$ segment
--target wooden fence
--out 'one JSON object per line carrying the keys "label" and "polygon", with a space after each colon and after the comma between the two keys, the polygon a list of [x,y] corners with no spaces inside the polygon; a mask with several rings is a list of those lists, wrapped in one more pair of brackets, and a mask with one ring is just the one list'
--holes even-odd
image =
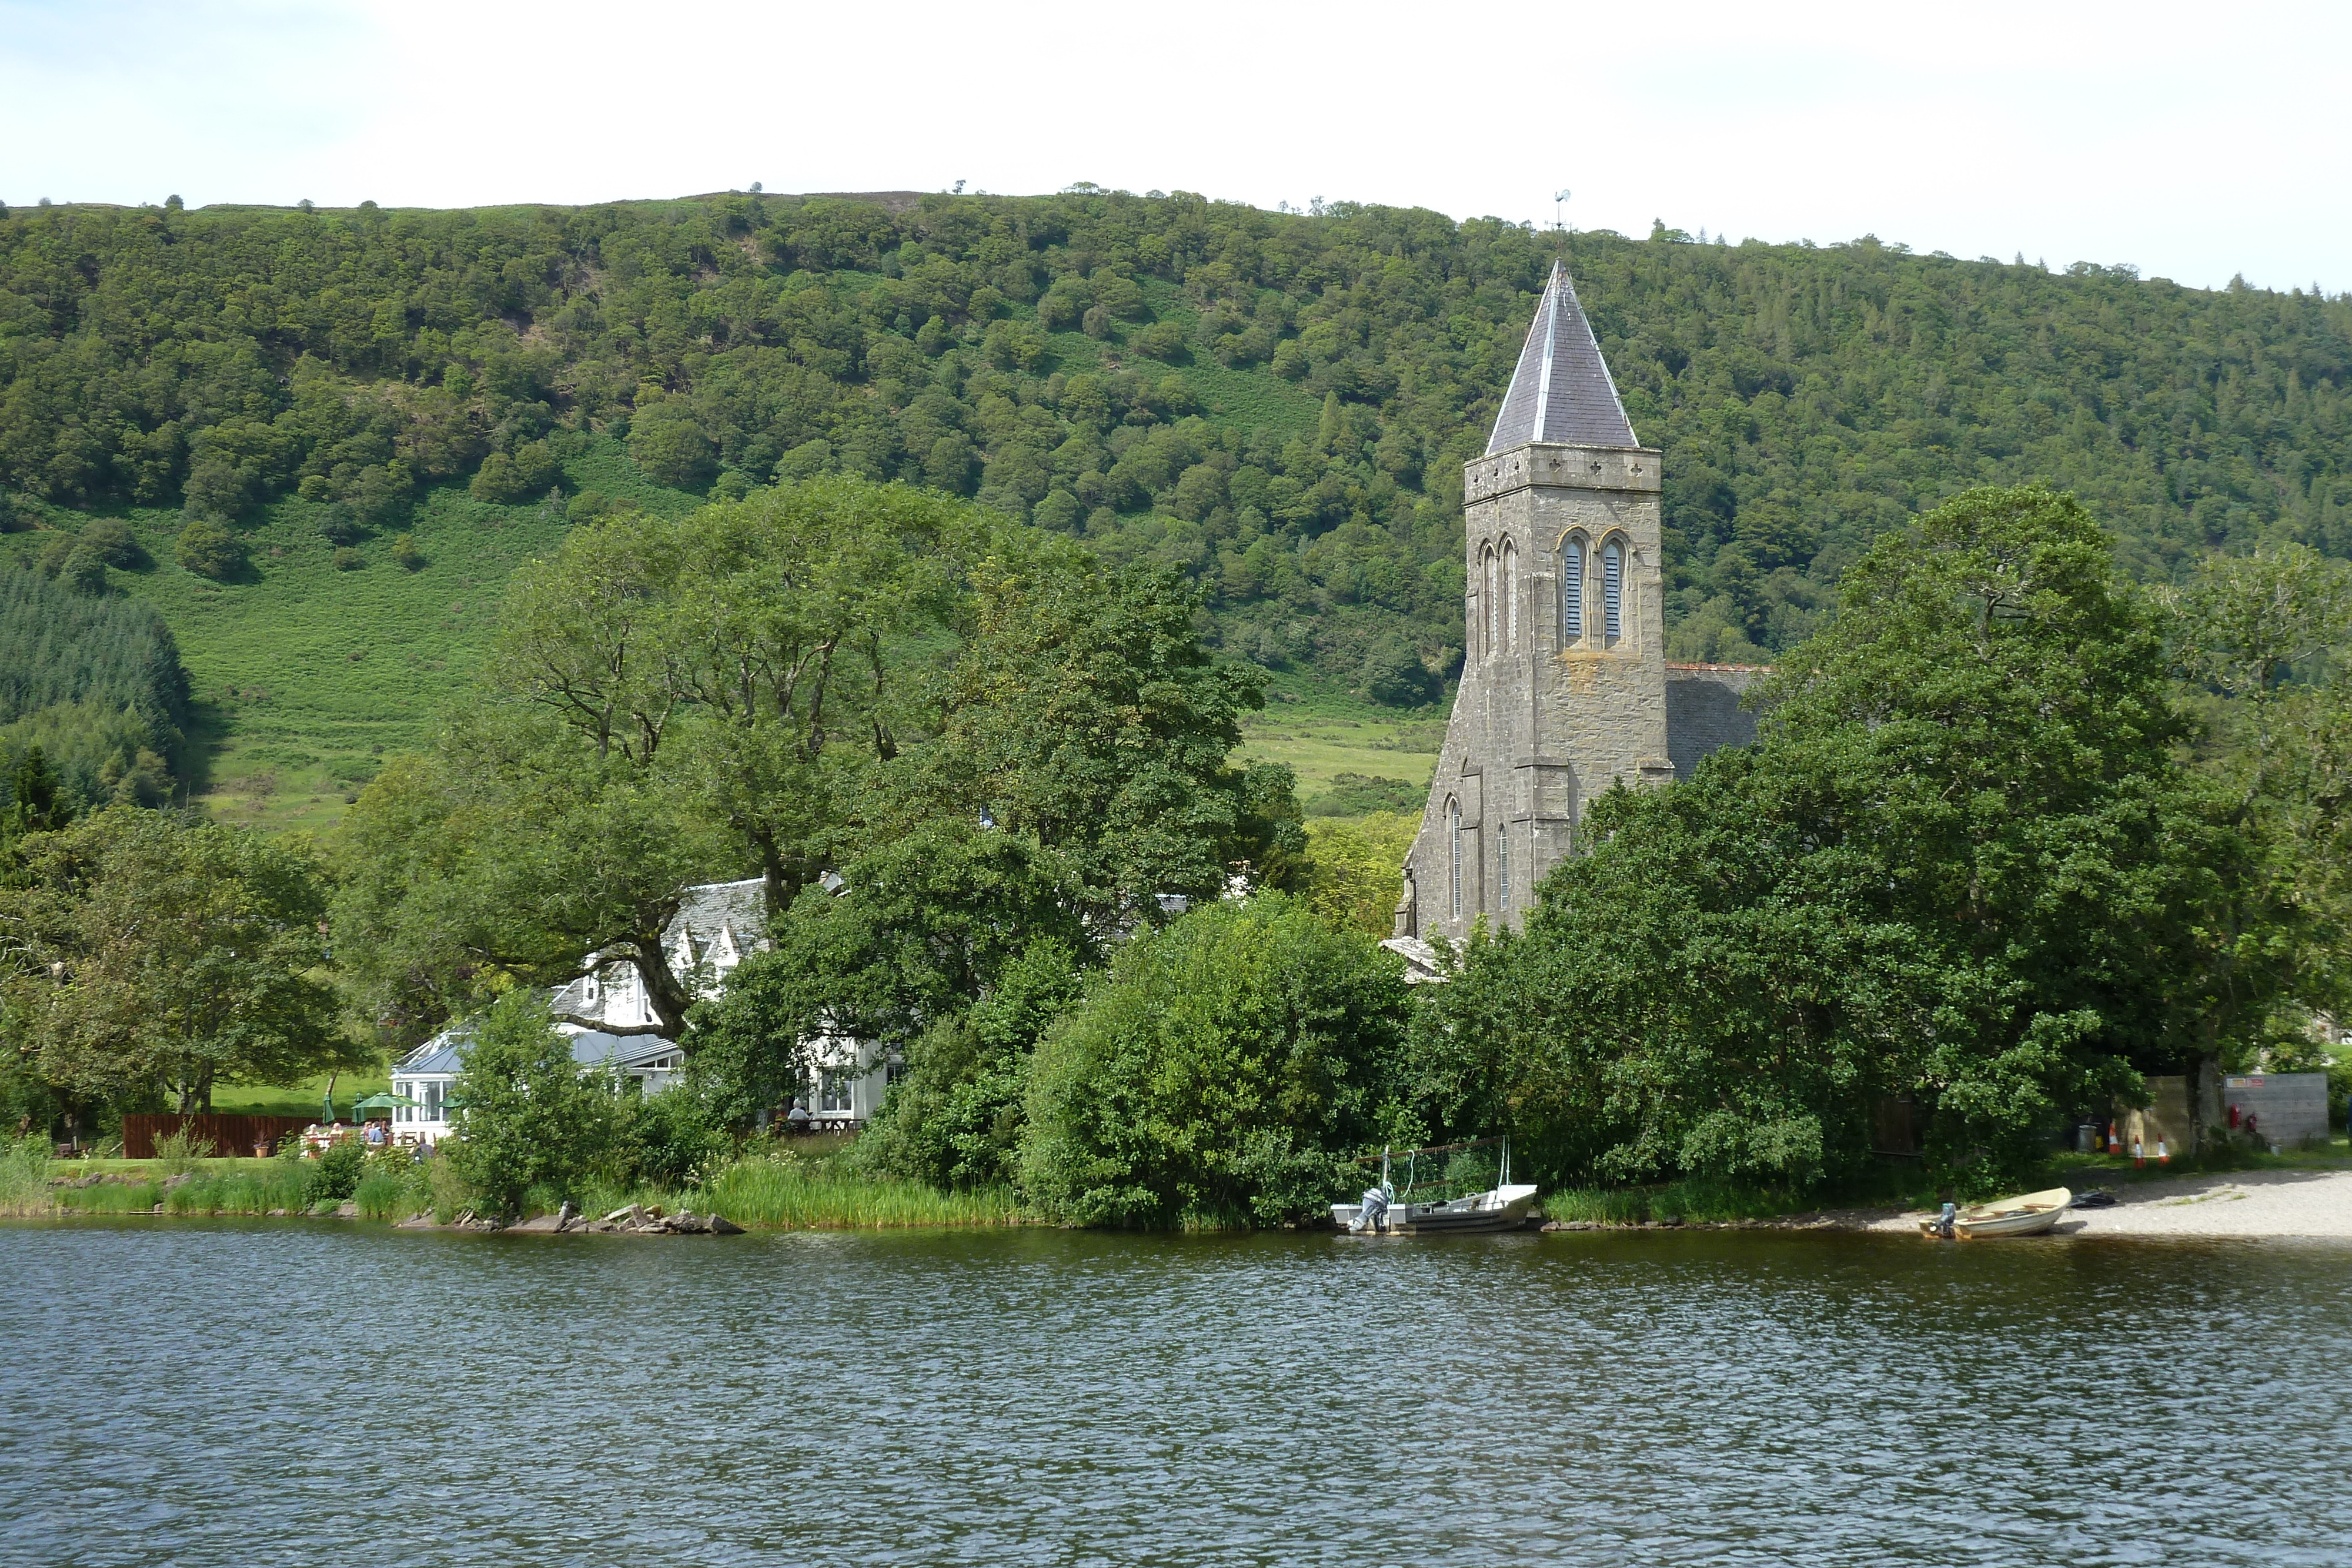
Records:
{"label": "wooden fence", "polygon": [[265,1144],[273,1151],[288,1134],[299,1134],[310,1122],[306,1118],[261,1115],[142,1113],[124,1115],[122,1128],[125,1157],[136,1159],[154,1158],[156,1143],[185,1128],[196,1137],[209,1141],[213,1155],[226,1157],[252,1156],[257,1144]]}

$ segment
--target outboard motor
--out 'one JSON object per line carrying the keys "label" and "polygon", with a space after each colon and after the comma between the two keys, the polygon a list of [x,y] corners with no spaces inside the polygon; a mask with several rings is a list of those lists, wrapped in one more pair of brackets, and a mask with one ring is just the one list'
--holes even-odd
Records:
{"label": "outboard motor", "polygon": [[1360,1233],[1367,1230],[1384,1232],[1386,1218],[1390,1205],[1389,1196],[1383,1188],[1376,1186],[1363,1193],[1359,1217],[1350,1228],[1351,1232]]}
{"label": "outboard motor", "polygon": [[1936,1223],[1936,1233],[1940,1239],[1954,1239],[1956,1235],[1956,1204],[1948,1201],[1942,1204],[1940,1213]]}

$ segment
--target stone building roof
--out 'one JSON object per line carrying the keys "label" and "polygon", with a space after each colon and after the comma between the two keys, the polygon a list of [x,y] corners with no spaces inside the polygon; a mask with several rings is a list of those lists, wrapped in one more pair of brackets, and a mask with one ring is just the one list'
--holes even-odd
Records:
{"label": "stone building roof", "polygon": [[1529,443],[1623,448],[1639,446],[1609,371],[1563,264],[1556,260],[1486,452],[1491,455]]}

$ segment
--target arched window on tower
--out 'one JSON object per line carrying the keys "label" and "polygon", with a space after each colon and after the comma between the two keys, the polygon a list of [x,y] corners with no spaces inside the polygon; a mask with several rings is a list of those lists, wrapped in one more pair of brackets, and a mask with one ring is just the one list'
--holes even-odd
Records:
{"label": "arched window on tower", "polygon": [[1622,637],[1622,541],[1612,539],[1603,547],[1601,559],[1604,641],[1612,647]]}
{"label": "arched window on tower", "polygon": [[1449,800],[1447,813],[1450,851],[1450,874],[1449,878],[1451,917],[1458,922],[1463,913],[1463,834],[1459,801]]}
{"label": "arched window on tower", "polygon": [[1487,657],[1492,658],[1497,651],[1496,607],[1498,582],[1498,565],[1495,550],[1491,547],[1483,553],[1483,570],[1482,652]]}
{"label": "arched window on tower", "polygon": [[1562,647],[1570,646],[1581,640],[1583,633],[1584,610],[1585,543],[1580,537],[1566,540],[1563,551],[1561,581],[1560,626]]}
{"label": "arched window on tower", "polygon": [[1501,587],[1502,591],[1502,616],[1505,625],[1504,645],[1507,651],[1517,653],[1519,632],[1519,611],[1515,546],[1507,540],[1502,550]]}

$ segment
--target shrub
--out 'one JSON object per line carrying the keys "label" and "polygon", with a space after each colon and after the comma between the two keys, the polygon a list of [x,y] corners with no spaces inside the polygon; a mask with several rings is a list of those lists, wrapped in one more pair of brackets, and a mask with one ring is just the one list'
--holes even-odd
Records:
{"label": "shrub", "polygon": [[131,569],[145,560],[144,552],[128,524],[115,518],[97,518],[85,525],[79,536],[83,546],[94,551],[106,565],[119,569]]}
{"label": "shrub", "polygon": [[732,1141],[702,1100],[686,1086],[678,1085],[639,1100],[629,1110],[625,1134],[626,1158],[638,1180],[669,1186],[699,1186],[732,1151]]}
{"label": "shrub", "polygon": [[1164,320],[1138,331],[1130,340],[1129,347],[1139,353],[1163,361],[1176,360],[1184,353],[1185,335],[1181,324],[1172,320]]}
{"label": "shrub", "polygon": [[716,471],[716,447],[686,408],[665,401],[640,410],[633,420],[627,442],[630,455],[643,472],[660,484],[697,493],[707,488]]}
{"label": "shrub", "polygon": [[360,570],[365,565],[364,556],[355,548],[345,547],[334,550],[331,559],[334,570],[341,571],[349,571]]}
{"label": "shrub", "polygon": [[518,990],[493,1005],[467,1046],[457,1085],[459,1136],[445,1156],[478,1196],[485,1212],[501,1218],[514,1218],[536,1186],[560,1198],[574,1197],[614,1154],[617,1101],[607,1083],[583,1074],[572,1057],[570,1042],[554,1030],[543,998]]}
{"label": "shrub", "polygon": [[243,544],[223,525],[213,518],[199,517],[189,521],[179,536],[177,546],[179,562],[187,571],[215,580],[225,580],[240,571],[247,561]]}
{"label": "shrub", "polygon": [[1392,706],[1414,706],[1435,701],[1442,694],[1442,683],[1428,668],[1411,643],[1402,637],[1391,634],[1376,640],[1369,653],[1362,673],[1363,688],[1371,700]]}
{"label": "shrub", "polygon": [[529,442],[518,447],[511,455],[495,452],[486,458],[468,487],[475,499],[510,505],[543,494],[561,478],[561,466],[547,442]]}
{"label": "shrub", "polygon": [[1390,1075],[1400,1054],[1410,1008],[1400,963],[1362,935],[1336,931],[1297,901],[1264,894],[1242,903],[1206,905],[1130,944],[1116,958],[1110,977],[1038,1046],[1030,1082],[1021,1171],[1025,1193],[1048,1217],[1082,1225],[1166,1226],[1189,1221],[1273,1223],[1307,1215],[1345,1186],[1344,1157],[1374,1142],[1395,1118]]}
{"label": "shrub", "polygon": [[326,541],[334,546],[349,546],[356,543],[363,531],[359,519],[347,503],[336,502],[326,507],[318,523],[319,533]]}
{"label": "shrub", "polygon": [[391,549],[391,556],[394,563],[410,571],[419,570],[426,562],[426,558],[410,534],[403,533],[394,539]]}
{"label": "shrub", "polygon": [[100,552],[86,544],[77,544],[65,554],[56,576],[61,585],[77,593],[92,596],[103,595],[108,588],[106,562]]}
{"label": "shrub", "polygon": [[306,1191],[310,1202],[331,1201],[339,1203],[352,1198],[365,1170],[367,1153],[365,1146],[355,1138],[331,1145],[317,1160],[310,1164]]}

